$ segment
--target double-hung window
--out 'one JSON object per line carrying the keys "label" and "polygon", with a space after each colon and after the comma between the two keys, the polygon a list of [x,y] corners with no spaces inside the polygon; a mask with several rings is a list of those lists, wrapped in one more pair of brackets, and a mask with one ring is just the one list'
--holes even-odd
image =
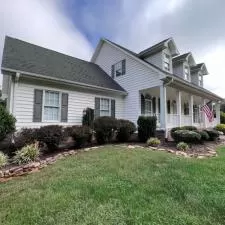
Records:
{"label": "double-hung window", "polygon": [[111,74],[112,78],[117,77],[123,75],[125,75],[126,71],[126,60],[124,59],[112,65],[111,70]]}
{"label": "double-hung window", "polygon": [[118,76],[122,75],[122,61],[121,61],[115,64],[115,75]]}
{"label": "double-hung window", "polygon": [[100,101],[100,116],[109,116],[111,115],[111,111],[110,100],[106,98],[101,98]]}
{"label": "double-hung window", "polygon": [[165,53],[164,54],[164,59],[163,64],[165,65],[163,65],[165,70],[168,71],[170,71],[170,62],[171,58],[170,55],[169,55]]}
{"label": "double-hung window", "polygon": [[185,66],[184,69],[184,79],[188,81],[190,81],[189,71],[189,67],[187,66]]}
{"label": "double-hung window", "polygon": [[44,121],[59,121],[60,117],[60,94],[59,92],[49,91],[44,91],[44,105],[43,103],[44,111]]}
{"label": "double-hung window", "polygon": [[149,99],[145,99],[145,115],[152,115],[152,100]]}

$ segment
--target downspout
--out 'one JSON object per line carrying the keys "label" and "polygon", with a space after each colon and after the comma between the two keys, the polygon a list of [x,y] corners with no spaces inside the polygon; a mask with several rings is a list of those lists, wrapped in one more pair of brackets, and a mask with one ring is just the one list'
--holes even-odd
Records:
{"label": "downspout", "polygon": [[11,98],[12,96],[11,101],[11,110],[10,110],[13,115],[15,116],[14,112],[15,106],[15,92],[16,84],[18,84],[20,76],[20,73],[17,72],[15,78],[12,83]]}

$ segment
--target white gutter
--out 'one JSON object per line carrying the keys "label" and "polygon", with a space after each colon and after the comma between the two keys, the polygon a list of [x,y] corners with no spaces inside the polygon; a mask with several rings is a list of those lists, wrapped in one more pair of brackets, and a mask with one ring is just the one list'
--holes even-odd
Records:
{"label": "white gutter", "polygon": [[2,70],[5,70],[11,72],[20,73],[20,76],[24,76],[29,77],[31,76],[40,79],[40,78],[55,81],[57,81],[61,83],[68,84],[72,85],[71,84],[81,87],[83,87],[96,90],[115,92],[120,94],[121,95],[127,95],[128,93],[124,91],[121,91],[113,89],[101,87],[93,85],[87,84],[86,84],[79,82],[64,80],[63,79],[50,77],[39,74],[28,72],[12,69],[2,67]]}

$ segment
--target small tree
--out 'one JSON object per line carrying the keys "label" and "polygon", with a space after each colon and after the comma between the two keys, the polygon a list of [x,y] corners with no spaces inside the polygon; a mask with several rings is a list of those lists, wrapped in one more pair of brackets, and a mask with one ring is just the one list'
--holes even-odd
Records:
{"label": "small tree", "polygon": [[90,108],[86,108],[83,112],[82,125],[85,126],[93,127],[94,115],[94,110]]}
{"label": "small tree", "polygon": [[4,139],[8,133],[10,133],[14,131],[15,131],[15,124],[16,120],[13,115],[10,114],[4,106],[0,105],[0,141]]}

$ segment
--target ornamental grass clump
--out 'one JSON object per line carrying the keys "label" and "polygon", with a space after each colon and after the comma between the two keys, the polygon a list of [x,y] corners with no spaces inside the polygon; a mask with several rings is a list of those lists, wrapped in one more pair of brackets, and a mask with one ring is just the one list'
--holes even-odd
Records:
{"label": "ornamental grass clump", "polygon": [[8,156],[6,155],[2,152],[0,152],[0,168],[1,168],[7,164],[8,162]]}
{"label": "ornamental grass clump", "polygon": [[187,151],[189,148],[188,144],[184,142],[179,142],[176,147],[179,151]]}
{"label": "ornamental grass clump", "polygon": [[28,145],[22,148],[22,149],[15,152],[15,156],[13,158],[13,162],[20,165],[20,164],[24,164],[35,161],[37,160],[40,154],[40,152],[38,146],[38,142],[36,142],[36,143]]}
{"label": "ornamental grass clump", "polygon": [[154,138],[152,137],[148,139],[147,142],[147,146],[158,147],[160,144],[161,143],[159,139],[158,138]]}

